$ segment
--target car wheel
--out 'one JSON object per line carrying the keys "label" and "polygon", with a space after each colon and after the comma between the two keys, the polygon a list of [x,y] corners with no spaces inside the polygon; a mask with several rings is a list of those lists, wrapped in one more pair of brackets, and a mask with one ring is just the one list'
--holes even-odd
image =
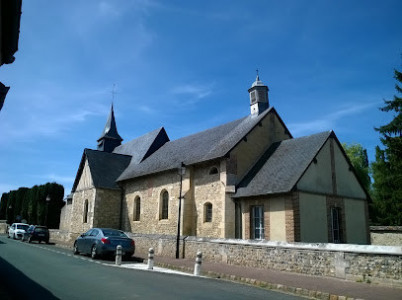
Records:
{"label": "car wheel", "polygon": [[73,255],[74,254],[75,255],[79,254],[79,250],[76,242],[74,245]]}
{"label": "car wheel", "polygon": [[49,244],[49,240],[46,240],[45,243],[48,244]]}
{"label": "car wheel", "polygon": [[93,245],[91,251],[91,257],[92,259],[96,259],[98,256],[96,248],[96,245]]}
{"label": "car wheel", "polygon": [[15,232],[13,235],[13,239],[15,240],[16,239]]}

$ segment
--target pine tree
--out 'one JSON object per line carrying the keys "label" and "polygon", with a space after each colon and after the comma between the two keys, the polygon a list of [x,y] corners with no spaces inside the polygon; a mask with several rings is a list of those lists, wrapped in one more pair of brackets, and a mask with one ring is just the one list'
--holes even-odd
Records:
{"label": "pine tree", "polygon": [[369,169],[367,150],[363,148],[361,144],[350,144],[342,143],[342,147],[343,147],[349,159],[353,166],[357,176],[368,193],[371,189],[371,182],[369,174],[370,170]]}
{"label": "pine tree", "polygon": [[[375,129],[381,134],[381,139],[384,149],[376,146],[376,161],[372,164],[372,168],[374,181],[373,185],[374,191],[374,210],[375,214],[374,219],[379,225],[402,225],[402,98],[395,95],[392,100],[384,100],[385,104],[380,110],[386,112],[393,112],[395,117],[387,124]],[[402,84],[402,73],[395,69],[395,78],[397,82],[395,87],[398,93],[402,94],[402,87],[398,84]]]}

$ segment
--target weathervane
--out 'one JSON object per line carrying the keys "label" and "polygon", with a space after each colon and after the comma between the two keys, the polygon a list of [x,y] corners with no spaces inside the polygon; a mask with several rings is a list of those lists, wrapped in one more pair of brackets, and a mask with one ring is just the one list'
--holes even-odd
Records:
{"label": "weathervane", "polygon": [[117,94],[117,91],[116,93],[115,88],[116,84],[113,84],[113,87],[111,92],[112,96],[112,104],[114,101],[115,94]]}

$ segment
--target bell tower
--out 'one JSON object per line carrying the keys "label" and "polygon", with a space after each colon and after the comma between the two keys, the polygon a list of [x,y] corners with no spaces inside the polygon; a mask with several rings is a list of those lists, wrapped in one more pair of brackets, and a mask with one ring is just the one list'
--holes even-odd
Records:
{"label": "bell tower", "polygon": [[123,140],[118,133],[117,130],[114,114],[113,105],[112,103],[110,113],[104,129],[100,138],[97,140],[98,144],[97,150],[111,153],[116,147],[120,146]]}
{"label": "bell tower", "polygon": [[256,79],[248,90],[250,97],[250,105],[251,115],[259,115],[269,107],[268,90],[269,92],[268,86],[264,85],[262,81],[260,81],[258,73],[258,69],[257,71],[257,75]]}

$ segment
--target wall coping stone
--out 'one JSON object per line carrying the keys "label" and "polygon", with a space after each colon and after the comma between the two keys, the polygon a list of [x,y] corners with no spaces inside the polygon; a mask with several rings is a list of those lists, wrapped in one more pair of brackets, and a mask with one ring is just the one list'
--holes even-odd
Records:
{"label": "wall coping stone", "polygon": [[297,242],[293,243],[274,241],[260,240],[262,241],[250,240],[228,239],[199,238],[193,236],[189,236],[186,240],[197,242],[207,242],[224,244],[239,245],[245,245],[267,247],[272,247],[288,249],[311,250],[321,251],[344,252],[372,254],[402,255],[402,246],[393,246],[371,245],[344,244],[322,243],[301,243]]}
{"label": "wall coping stone", "polygon": [[370,230],[371,232],[382,231],[387,231],[402,232],[402,226],[370,226]]}

